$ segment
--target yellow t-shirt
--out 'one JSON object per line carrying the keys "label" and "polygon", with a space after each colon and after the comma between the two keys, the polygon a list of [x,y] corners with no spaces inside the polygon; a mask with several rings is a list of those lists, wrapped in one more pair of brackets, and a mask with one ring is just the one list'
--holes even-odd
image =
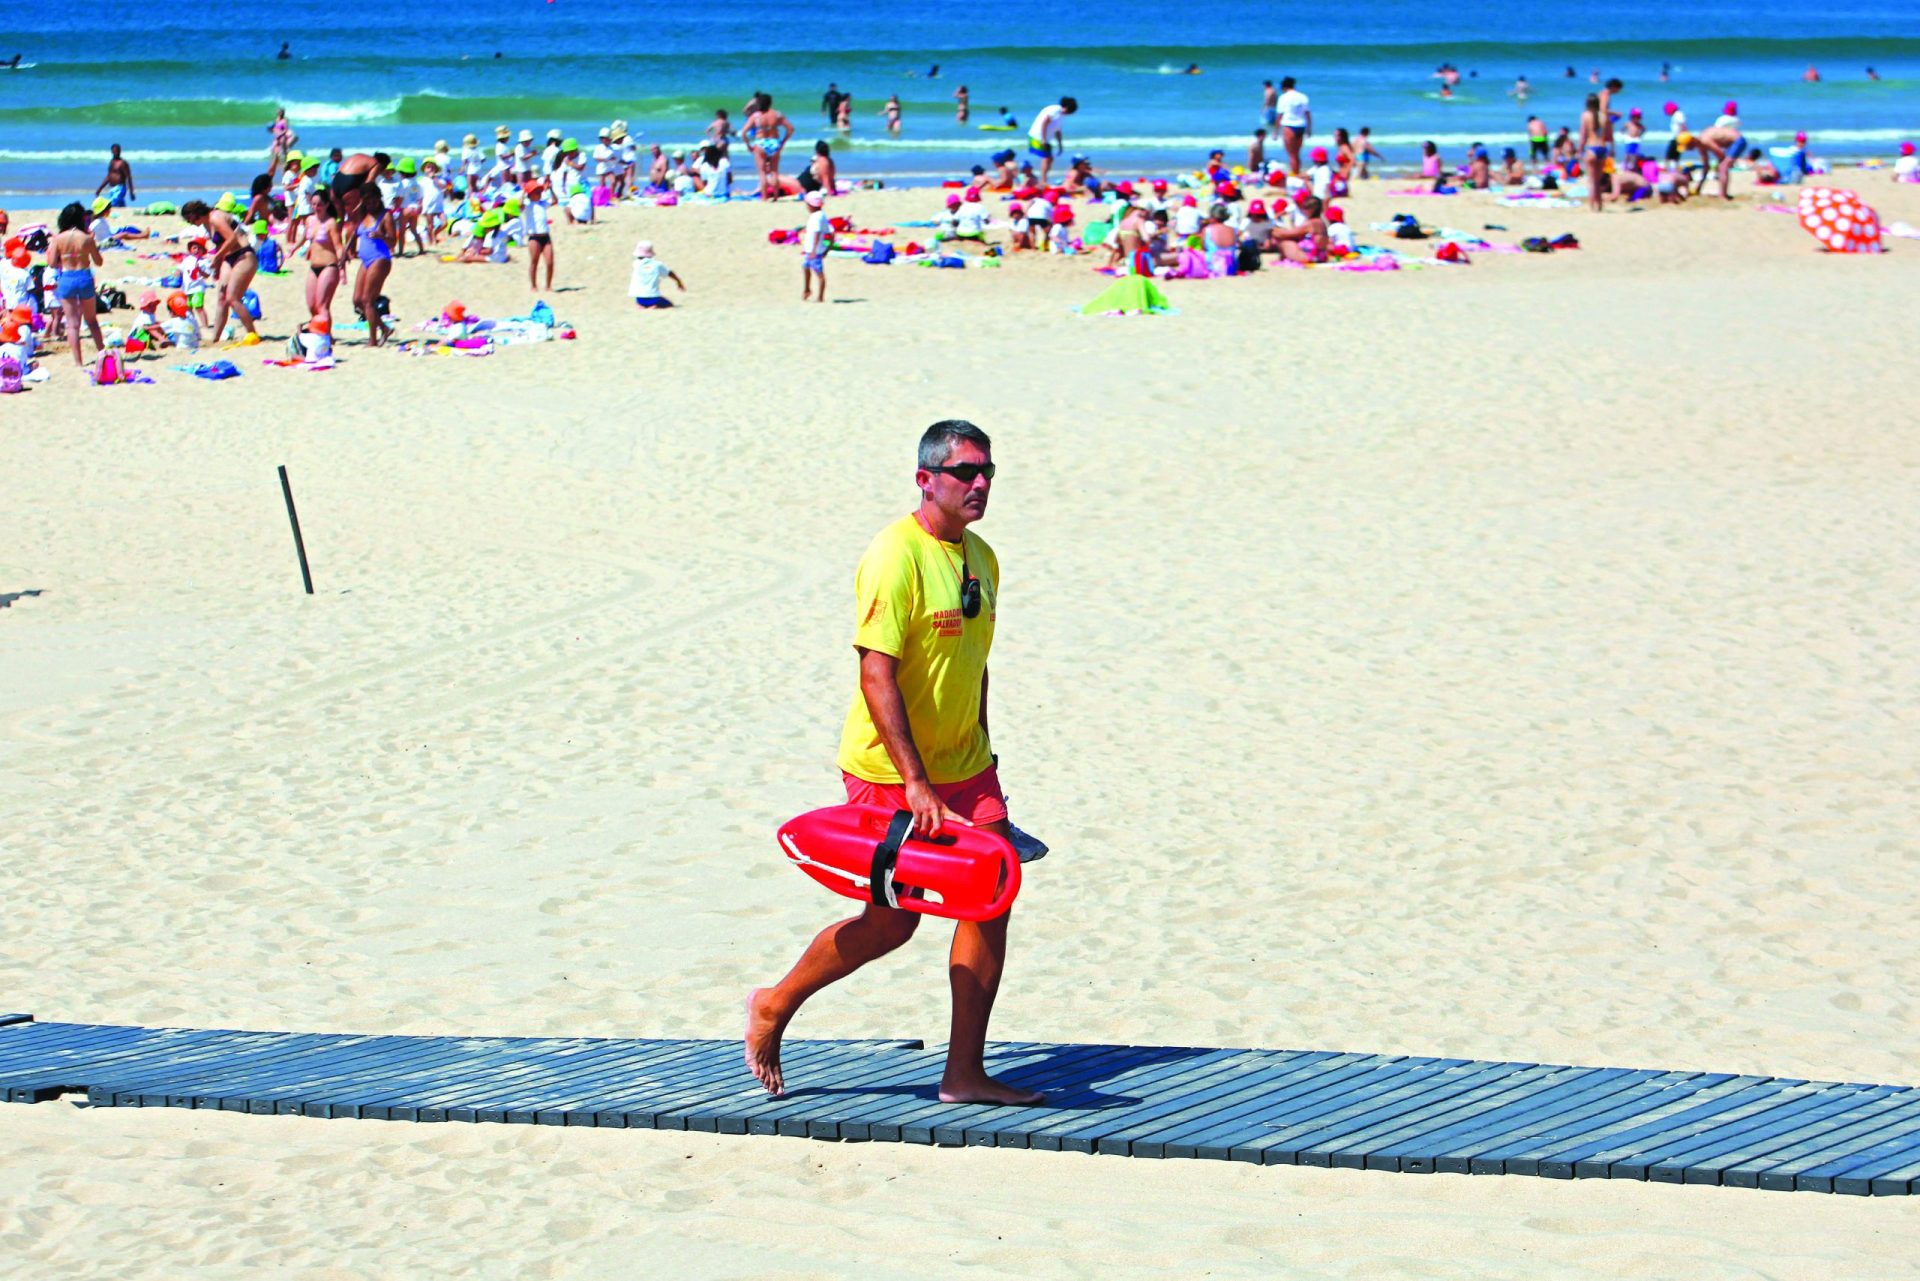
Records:
{"label": "yellow t-shirt", "polygon": [[[992,763],[987,737],[979,722],[979,695],[994,631],[999,579],[998,560],[989,546],[973,532],[963,533],[963,543],[946,543],[931,536],[911,514],[882,529],[862,557],[856,571],[857,622],[854,645],[898,658],[897,677],[914,742],[932,783],[959,782],[981,772]],[[902,782],[869,713],[864,695],[856,688],[842,733],[837,762],[843,771],[873,783]],[[962,566],[981,582],[982,608],[975,618],[962,617],[961,598]]]}

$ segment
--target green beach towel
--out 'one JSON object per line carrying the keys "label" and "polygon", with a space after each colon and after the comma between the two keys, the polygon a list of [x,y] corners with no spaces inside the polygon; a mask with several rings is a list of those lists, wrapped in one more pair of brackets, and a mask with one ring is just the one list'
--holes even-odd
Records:
{"label": "green beach towel", "polygon": [[1120,278],[1078,310],[1083,315],[1099,315],[1116,312],[1131,314],[1166,314],[1173,310],[1168,299],[1152,280],[1144,276],[1133,275]]}

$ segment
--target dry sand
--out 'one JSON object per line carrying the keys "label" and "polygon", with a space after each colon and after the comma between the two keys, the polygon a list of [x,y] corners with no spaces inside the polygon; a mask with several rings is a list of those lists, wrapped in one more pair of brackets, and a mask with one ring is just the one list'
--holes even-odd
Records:
{"label": "dry sand", "polygon": [[[831,264],[834,306],[801,307],[794,253],[764,243],[793,207],[619,211],[593,231],[561,233],[558,309],[582,338],[473,360],[345,350],[333,374],[246,368],[244,379],[91,390],[72,373],[0,405],[0,595],[37,590],[0,611],[0,1006],[54,1020],[423,1033],[734,1035],[743,991],[777,976],[837,904],[778,859],[772,827],[838,794],[831,758],[851,679],[851,566],[874,529],[910,506],[912,441],[930,420],[964,415],[993,433],[1002,473],[985,523],[1006,572],[992,715],[1016,818],[1054,843],[1022,895],[996,1037],[1298,1047],[1920,1082],[1914,1007],[1920,943],[1910,892],[1920,827],[1920,471],[1912,322],[1920,243],[1872,261],[1822,256],[1792,218],[1721,206],[1602,216],[1384,196],[1346,202],[1361,225],[1401,207],[1458,226],[1580,234],[1586,250],[1390,276],[1287,272],[1174,288],[1177,317],[1085,320],[1068,313],[1101,285],[1081,264],[1026,258],[972,272]],[[690,1135],[286,1119],[49,1105],[0,1108],[0,1261],[9,1277],[948,1275],[1887,1277],[1920,1272],[1920,1205],[1693,1187],[1389,1174]],[[943,932],[929,929],[907,951],[807,1009],[794,1036],[945,1036]],[[407,323],[457,296],[484,315],[524,309],[522,270],[402,262],[389,289]],[[637,315],[624,295],[627,253],[642,234],[692,286],[680,311]],[[273,466],[293,473],[319,593],[301,596]],[[843,202],[862,224],[928,213],[937,195],[879,192]],[[1920,221],[1920,190],[1860,179],[1885,216]],[[286,334],[299,284],[267,281],[268,333]]]}

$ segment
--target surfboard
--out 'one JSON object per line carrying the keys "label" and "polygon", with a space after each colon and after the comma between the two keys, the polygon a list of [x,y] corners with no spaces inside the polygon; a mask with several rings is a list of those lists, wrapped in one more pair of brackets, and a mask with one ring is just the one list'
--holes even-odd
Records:
{"label": "surfboard", "polygon": [[912,817],[910,811],[849,804],[814,810],[790,820],[778,829],[778,841],[786,859],[823,886],[848,898],[951,919],[982,921],[1003,915],[1012,905],[1021,885],[1020,859],[1013,845],[989,830],[948,824],[937,839],[929,840],[911,835]]}
{"label": "surfboard", "polygon": [[1012,126],[1000,124],[983,124],[976,127],[981,131],[998,132],[1012,132],[1017,131],[1017,126]]}

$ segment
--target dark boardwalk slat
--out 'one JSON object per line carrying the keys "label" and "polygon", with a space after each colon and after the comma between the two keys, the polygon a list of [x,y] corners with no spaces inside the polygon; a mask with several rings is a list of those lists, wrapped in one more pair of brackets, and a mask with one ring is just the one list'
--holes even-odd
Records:
{"label": "dark boardwalk slat", "polygon": [[1048,1094],[1041,1107],[950,1105],[937,1099],[945,1053],[913,1041],[791,1041],[782,1050],[791,1092],[769,1097],[746,1069],[738,1040],[342,1035],[51,1024],[0,1014],[0,1098],[30,1104],[82,1089],[95,1106],[162,1106],[423,1122],[498,1122],[886,1141],[1394,1170],[1608,1177],[1862,1195],[1913,1195],[1920,1180],[1920,1088],[1745,1076],[1327,1052],[1004,1042],[988,1047],[988,1072]]}

